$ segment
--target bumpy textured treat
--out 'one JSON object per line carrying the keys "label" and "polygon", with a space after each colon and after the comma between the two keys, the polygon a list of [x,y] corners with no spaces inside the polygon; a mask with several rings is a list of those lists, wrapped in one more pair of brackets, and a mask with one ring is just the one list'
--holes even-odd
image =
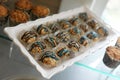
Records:
{"label": "bumpy textured treat", "polygon": [[58,44],[57,39],[56,41],[55,37],[49,37],[45,39],[45,42],[49,44],[47,45],[50,45],[52,47],[56,47]]}
{"label": "bumpy textured treat", "polygon": [[10,13],[9,20],[10,18],[10,23],[13,23],[10,25],[16,25],[20,23],[24,23],[28,21],[29,21],[29,15],[25,12],[23,12],[19,10],[12,10]]}
{"label": "bumpy textured treat", "polygon": [[112,46],[108,46],[106,49],[105,55],[103,59],[104,64],[109,67],[112,68],[116,68],[120,63],[120,49],[116,47]]}
{"label": "bumpy textured treat", "polygon": [[79,18],[72,18],[70,21],[70,23],[74,26],[76,26],[80,24],[80,22]]}
{"label": "bumpy textured treat", "polygon": [[50,25],[49,28],[51,29],[52,33],[54,33],[60,29],[60,25],[58,23],[54,23]]}
{"label": "bumpy textured treat", "polygon": [[60,48],[57,52],[57,55],[62,58],[65,58],[70,56],[70,51],[65,47],[64,48]]}
{"label": "bumpy textured treat", "polygon": [[59,59],[54,52],[50,51],[46,51],[43,55],[40,60],[42,60],[40,61],[48,67],[53,67],[57,66],[57,63]]}
{"label": "bumpy textured treat", "polygon": [[90,20],[86,23],[93,29],[97,29],[97,24],[96,20],[92,19],[93,20]]}
{"label": "bumpy textured treat", "polygon": [[43,25],[40,25],[39,27],[38,25],[37,32],[39,35],[45,35],[49,33],[49,31],[47,27]]}
{"label": "bumpy textured treat", "polygon": [[92,41],[97,41],[98,39],[98,34],[96,32],[92,31],[93,32],[89,32],[87,35],[88,38],[94,40]]}
{"label": "bumpy textured treat", "polygon": [[38,5],[40,6],[34,6],[31,11],[32,20],[39,19],[37,18],[42,18],[47,16],[51,13],[50,12],[49,8],[45,7],[46,6],[42,6]]}
{"label": "bumpy textured treat", "polygon": [[70,37],[68,33],[66,32],[60,32],[55,36],[61,40],[59,41],[66,42],[70,40]]}
{"label": "bumpy textured treat", "polygon": [[99,27],[97,30],[98,34],[102,36],[107,36],[108,35],[108,31],[103,27]]}
{"label": "bumpy textured treat", "polygon": [[34,43],[33,43],[30,48],[29,50],[31,53],[31,54],[35,55],[36,53],[40,53],[41,55],[41,53],[46,47],[45,43],[38,41]]}
{"label": "bumpy textured treat", "polygon": [[22,41],[26,43],[32,43],[36,41],[37,39],[37,34],[35,32],[31,31],[26,31],[21,38]]}
{"label": "bumpy textured treat", "polygon": [[70,28],[71,26],[71,25],[67,20],[64,20],[60,21],[60,26],[64,29]]}
{"label": "bumpy textured treat", "polygon": [[0,4],[0,26],[3,26],[6,22],[7,24],[8,16],[8,9],[4,6]]}
{"label": "bumpy textured treat", "polygon": [[119,36],[115,45],[116,46],[119,48],[120,48],[120,38]]}
{"label": "bumpy textured treat", "polygon": [[88,46],[89,45],[89,41],[87,37],[86,36],[82,36],[79,40],[79,43],[84,46]]}
{"label": "bumpy textured treat", "polygon": [[16,8],[24,11],[28,11],[32,9],[32,2],[29,0],[18,0],[15,4]]}
{"label": "bumpy textured treat", "polygon": [[88,20],[88,16],[86,12],[82,12],[84,13],[80,13],[79,16],[81,20],[86,21]]}
{"label": "bumpy textured treat", "polygon": [[74,52],[78,52],[80,48],[80,45],[75,41],[71,41],[68,43],[68,47]]}
{"label": "bumpy textured treat", "polygon": [[85,32],[89,31],[89,26],[85,24],[80,24],[79,27]]}
{"label": "bumpy textured treat", "polygon": [[70,35],[71,34],[74,35],[81,34],[82,33],[80,29],[77,27],[75,27],[69,30]]}

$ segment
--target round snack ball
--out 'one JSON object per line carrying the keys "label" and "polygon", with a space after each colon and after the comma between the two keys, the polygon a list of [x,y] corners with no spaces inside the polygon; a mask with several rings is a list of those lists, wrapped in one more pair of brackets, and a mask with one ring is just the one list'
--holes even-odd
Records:
{"label": "round snack ball", "polygon": [[79,43],[84,46],[85,46],[89,45],[89,41],[87,37],[86,36],[82,36],[79,40]]}
{"label": "round snack ball", "polygon": [[89,31],[89,26],[85,24],[80,24],[79,27],[85,32]]}
{"label": "round snack ball", "polygon": [[37,39],[37,34],[33,31],[26,31],[21,38],[22,41],[29,44],[30,43],[35,42]]}
{"label": "round snack ball", "polygon": [[4,6],[0,4],[0,19],[2,17],[6,17],[8,14],[8,9]]}
{"label": "round snack ball", "polygon": [[96,29],[97,27],[97,21],[93,19],[91,21],[90,19],[87,23],[92,29]]}
{"label": "round snack ball", "polygon": [[49,8],[45,7],[45,6],[38,5],[33,7],[31,12],[38,17],[45,17],[49,15],[50,13],[50,12]]}
{"label": "round snack ball", "polygon": [[32,2],[29,0],[18,0],[15,4],[16,7],[21,10],[31,10],[32,8]]}
{"label": "round snack ball", "polygon": [[88,20],[88,16],[86,12],[83,12],[79,14],[79,18],[84,21],[87,21]]}
{"label": "round snack ball", "polygon": [[60,29],[60,25],[58,23],[54,23],[50,25],[49,28],[51,29],[52,33],[54,33]]}
{"label": "round snack ball", "polygon": [[49,33],[49,31],[47,27],[43,25],[39,25],[41,26],[38,26],[37,31],[39,35],[45,35]]}
{"label": "round snack ball", "polygon": [[54,52],[50,51],[46,51],[42,56],[40,60],[41,60],[42,63],[49,67],[55,67],[56,66],[59,59],[55,54]]}
{"label": "round snack ball", "polygon": [[16,23],[24,23],[28,21],[29,19],[29,15],[26,13],[19,10],[13,10],[10,12],[10,16],[9,17],[11,22]]}
{"label": "round snack ball", "polygon": [[98,34],[100,34],[102,36],[107,36],[108,34],[107,28],[106,30],[104,27],[99,27],[97,30]]}
{"label": "round snack ball", "polygon": [[72,18],[70,21],[71,24],[75,26],[79,25],[80,21],[79,18]]}
{"label": "round snack ball", "polygon": [[71,41],[68,43],[68,47],[71,49],[73,50],[71,51],[78,52],[80,48],[80,45],[75,41]]}
{"label": "round snack ball", "polygon": [[53,37],[49,37],[45,39],[46,44],[47,43],[52,47],[56,47],[58,44],[57,40]]}
{"label": "round snack ball", "polygon": [[46,47],[45,43],[38,41],[40,42],[36,42],[32,44],[29,51],[33,54],[35,55],[37,53],[41,53]]}
{"label": "round snack ball", "polygon": [[98,39],[98,34],[95,32],[93,31],[87,34],[87,36],[88,38],[94,40],[92,41],[97,41]]}
{"label": "round snack ball", "polygon": [[63,57],[68,57],[70,54],[70,52],[67,48],[63,47],[65,48],[61,48],[57,51],[57,55],[62,58]]}
{"label": "round snack ball", "polygon": [[66,32],[60,32],[55,36],[58,38],[63,42],[66,42],[70,40],[70,37],[68,33]]}
{"label": "round snack ball", "polygon": [[61,22],[60,20],[60,26],[64,29],[66,29],[72,26],[71,25],[67,20],[62,20]]}
{"label": "round snack ball", "polygon": [[74,35],[82,33],[81,32],[81,30],[77,27],[75,27],[69,30],[70,34]]}

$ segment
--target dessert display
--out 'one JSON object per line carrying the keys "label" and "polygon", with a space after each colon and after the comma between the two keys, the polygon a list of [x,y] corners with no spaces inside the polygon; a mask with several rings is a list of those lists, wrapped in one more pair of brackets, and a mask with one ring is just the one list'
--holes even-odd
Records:
{"label": "dessert display", "polygon": [[19,11],[21,10],[11,10],[9,15],[11,15],[9,17],[10,25],[16,25],[21,23],[25,23],[26,22],[30,20],[28,19],[30,19],[28,14],[25,12]]}
{"label": "dessert display", "polygon": [[116,68],[120,63],[120,49],[115,46],[108,46],[106,49],[105,55],[103,59],[104,64],[109,67],[112,68]]}
{"label": "dessert display", "polygon": [[81,60],[92,53],[94,50],[98,50],[105,45],[107,45],[110,39],[114,34],[114,32],[96,17],[88,10],[90,9],[85,8],[85,10],[82,6],[82,8],[78,8],[74,10],[72,10],[58,14],[50,16],[46,18],[42,18],[34,21],[31,21],[25,24],[22,24],[18,26],[11,28],[6,28],[5,31],[9,36],[21,49],[20,49],[23,53],[30,61],[36,68],[45,78],[49,78],[56,73],[63,70],[67,67],[71,65],[75,62],[79,60]]}
{"label": "dessert display", "polygon": [[46,6],[36,5],[38,6],[33,6],[33,7],[30,14],[31,14],[31,19],[34,20],[36,19],[45,17],[49,15],[50,13],[50,12],[49,8],[45,7]]}
{"label": "dessert display", "polygon": [[32,6],[33,6],[31,1],[29,0],[20,0],[16,1],[15,5],[16,9],[17,9],[28,12],[29,13],[32,8]]}
{"label": "dessert display", "polygon": [[[34,29],[30,31],[26,31],[21,38],[21,42],[22,41],[27,45],[29,46],[30,43],[32,43],[29,50],[28,50],[34,58],[36,54],[37,55],[40,55],[39,59],[41,60],[42,57],[42,62],[42,63],[48,65],[53,67],[60,63],[58,62],[57,64],[56,59],[54,59],[53,57],[48,57],[48,54],[51,56],[53,55],[51,54],[56,54],[52,56],[59,57],[61,61],[64,61],[71,58],[75,57],[81,50],[81,48],[85,48],[89,47],[92,43],[97,42],[101,39],[105,37],[107,37],[108,33],[107,29],[104,27],[99,27],[95,30],[96,29],[90,27],[92,26],[96,26],[96,23],[94,24],[95,19],[94,21],[92,18],[93,22],[91,24],[91,19],[88,18],[90,17],[89,16],[87,13],[83,12],[84,13],[80,13],[79,16],[77,15],[71,18],[69,19],[71,20],[66,19],[62,19],[58,21],[58,20],[51,23],[52,22],[41,24],[35,27],[35,26],[31,29]],[[90,21],[90,24],[88,24],[89,22],[89,19]],[[83,20],[83,22],[79,21],[82,20]],[[41,57],[41,54],[42,55],[44,56]]]}
{"label": "dessert display", "polygon": [[5,6],[0,4],[0,26],[2,26],[6,24],[8,20],[8,10]]}

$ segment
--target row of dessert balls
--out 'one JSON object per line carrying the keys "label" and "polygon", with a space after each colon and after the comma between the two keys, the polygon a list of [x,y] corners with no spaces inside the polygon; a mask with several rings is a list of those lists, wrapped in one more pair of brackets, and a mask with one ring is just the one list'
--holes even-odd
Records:
{"label": "row of dessert balls", "polygon": [[0,25],[4,25],[8,20],[8,18],[10,22],[8,22],[12,25],[16,25],[22,23],[24,23],[30,20],[34,20],[42,17],[42,18],[47,16],[51,13],[50,12],[49,8],[46,7],[41,5],[33,5],[33,3],[29,0],[17,0],[15,3],[15,9],[12,10],[8,9],[8,7],[3,4],[0,4],[0,12],[1,10],[0,15]]}

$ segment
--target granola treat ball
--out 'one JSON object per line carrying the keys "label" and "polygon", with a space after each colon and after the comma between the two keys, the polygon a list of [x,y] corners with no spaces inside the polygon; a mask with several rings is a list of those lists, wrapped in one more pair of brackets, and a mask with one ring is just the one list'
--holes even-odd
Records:
{"label": "granola treat ball", "polygon": [[105,55],[104,56],[103,61],[105,65],[111,68],[116,68],[120,63],[120,49],[114,46],[108,46],[106,49]]}
{"label": "granola treat ball", "polygon": [[40,25],[39,27],[38,25],[37,32],[39,35],[45,35],[49,33],[49,31],[47,27],[43,25]]}
{"label": "granola treat ball", "polygon": [[89,40],[86,36],[82,36],[79,40],[79,43],[84,46],[88,46],[89,44]]}
{"label": "granola treat ball", "polygon": [[31,46],[29,50],[30,51],[32,55],[34,55],[38,53],[41,54],[41,53],[46,47],[45,43],[38,41],[36,42],[34,42]]}
{"label": "granola treat ball", "polygon": [[45,7],[46,6],[36,5],[38,6],[34,6],[31,11],[31,17],[32,15],[31,19],[34,20],[36,19],[45,17],[49,15],[50,13],[50,12],[49,8]]}
{"label": "granola treat ball", "polygon": [[57,64],[59,60],[59,59],[54,52],[50,51],[46,51],[42,56],[40,60],[41,60],[42,63],[48,67],[53,67],[57,66]]}
{"label": "granola treat ball", "polygon": [[75,17],[76,18],[72,18],[69,22],[74,26],[76,26],[80,24],[80,22],[79,18]]}
{"label": "granola treat ball", "polygon": [[32,6],[33,6],[31,1],[29,0],[19,0],[15,3],[15,7],[20,10],[25,11],[27,11],[28,12],[29,10],[29,13],[32,8]]}
{"label": "granola treat ball", "polygon": [[85,32],[89,31],[89,26],[85,24],[80,24],[79,27]]}
{"label": "granola treat ball", "polygon": [[92,31],[93,32],[89,32],[87,35],[88,38],[94,40],[92,41],[97,41],[98,39],[98,34],[96,32]]}
{"label": "granola treat ball", "polygon": [[97,24],[96,20],[92,19],[93,20],[90,20],[86,23],[93,29],[97,29]]}
{"label": "granola treat ball", "polygon": [[25,22],[29,21],[29,15],[25,12],[23,12],[19,10],[11,10],[9,18],[10,22],[10,25],[14,25],[13,26],[21,23],[25,23]]}
{"label": "granola treat ball", "polygon": [[98,34],[101,36],[107,36],[108,35],[108,31],[103,27],[99,27],[97,30]]}
{"label": "granola treat ball", "polygon": [[83,12],[79,14],[79,18],[84,21],[86,22],[88,20],[88,16],[86,12]]}
{"label": "granola treat ball", "polygon": [[58,43],[55,37],[47,37],[46,39],[45,37],[45,42],[49,45],[51,46],[49,47],[53,47],[52,48],[57,46],[58,44]]}
{"label": "granola treat ball", "polygon": [[29,44],[30,43],[32,43],[36,41],[37,39],[37,34],[33,31],[26,31],[21,38],[22,41]]}
{"label": "granola treat ball", "polygon": [[60,32],[55,36],[59,39],[61,40],[59,41],[66,42],[70,40],[70,37],[68,33],[64,31],[62,32]]}
{"label": "granola treat ball", "polygon": [[65,47],[61,48],[59,48],[56,54],[61,58],[66,58],[70,56],[70,51]]}
{"label": "granola treat ball", "polygon": [[0,26],[2,26],[6,24],[8,20],[8,9],[4,6],[0,4]]}
{"label": "granola treat ball", "polygon": [[74,28],[69,29],[69,33],[73,35],[81,34],[82,32],[78,27],[74,27]]}
{"label": "granola treat ball", "polygon": [[71,41],[68,43],[68,47],[74,52],[78,52],[80,48],[80,45],[75,41]]}
{"label": "granola treat ball", "polygon": [[54,33],[60,29],[60,25],[58,23],[54,23],[49,26],[49,27],[52,32],[53,33]]}
{"label": "granola treat ball", "polygon": [[71,27],[71,24],[66,20],[62,20],[61,22],[60,20],[60,26],[63,28],[61,29],[66,29]]}

